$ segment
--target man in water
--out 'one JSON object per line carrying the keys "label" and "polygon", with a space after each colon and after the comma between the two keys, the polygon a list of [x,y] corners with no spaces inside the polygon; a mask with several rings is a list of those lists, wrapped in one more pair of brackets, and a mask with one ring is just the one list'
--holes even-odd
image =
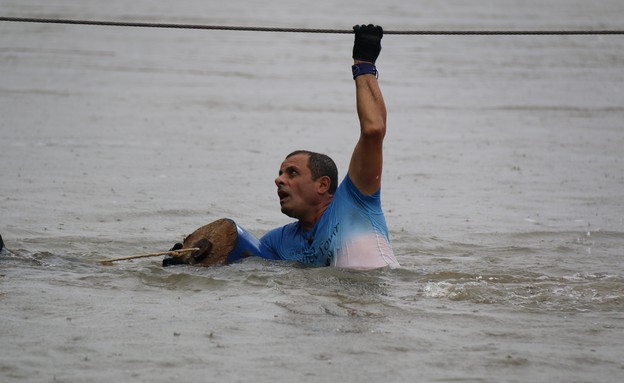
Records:
{"label": "man in water", "polygon": [[274,258],[295,261],[312,266],[332,266],[359,269],[373,269],[387,266],[394,267],[399,265],[390,245],[386,223],[381,207],[380,196],[383,156],[382,145],[386,130],[386,113],[385,104],[378,84],[375,63],[381,49],[382,30],[380,26],[363,25],[354,27],[355,39],[353,50],[354,64],[352,68],[356,89],[357,111],[360,123],[360,136],[352,155],[347,173],[339,187],[337,169],[333,160],[326,155],[307,151],[296,151],[288,155],[281,165],[278,176],[275,180],[282,212],[298,221],[270,231],[260,239],[264,251],[269,251]]}

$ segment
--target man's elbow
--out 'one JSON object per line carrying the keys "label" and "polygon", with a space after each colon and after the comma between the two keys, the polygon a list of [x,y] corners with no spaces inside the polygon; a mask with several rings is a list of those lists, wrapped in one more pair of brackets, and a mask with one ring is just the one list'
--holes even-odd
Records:
{"label": "man's elbow", "polygon": [[386,130],[386,126],[384,121],[376,121],[362,126],[361,134],[362,138],[369,140],[383,140],[385,136]]}

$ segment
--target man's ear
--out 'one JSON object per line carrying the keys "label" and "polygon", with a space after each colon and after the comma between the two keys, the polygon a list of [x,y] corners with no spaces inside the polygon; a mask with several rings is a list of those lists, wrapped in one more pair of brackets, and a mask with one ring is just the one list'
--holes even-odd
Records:
{"label": "man's ear", "polygon": [[321,176],[317,181],[317,189],[319,193],[320,194],[324,194],[328,193],[331,185],[331,180],[329,176]]}

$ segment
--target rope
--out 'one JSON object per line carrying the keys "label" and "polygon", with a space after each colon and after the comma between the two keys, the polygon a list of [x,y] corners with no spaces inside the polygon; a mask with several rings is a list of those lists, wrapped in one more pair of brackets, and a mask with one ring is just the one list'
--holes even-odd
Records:
{"label": "rope", "polygon": [[200,250],[200,248],[187,248],[185,249],[174,250],[168,251],[155,253],[151,253],[124,257],[108,259],[99,260],[98,262],[104,265],[111,265],[113,262],[127,260],[142,258],[153,257],[165,255],[171,255],[175,257],[183,253],[189,252],[196,251]]}
{"label": "rope", "polygon": [[[348,29],[319,29],[297,28],[259,27],[228,26],[186,24],[160,23],[134,22],[99,21],[58,19],[15,17],[0,17],[0,21],[32,23],[66,24],[77,25],[108,26],[129,27],[186,29],[241,31],[276,32],[301,33],[338,34],[352,34],[354,30]],[[443,31],[425,30],[384,30],[384,35],[620,35],[624,34],[624,30],[504,30]]]}

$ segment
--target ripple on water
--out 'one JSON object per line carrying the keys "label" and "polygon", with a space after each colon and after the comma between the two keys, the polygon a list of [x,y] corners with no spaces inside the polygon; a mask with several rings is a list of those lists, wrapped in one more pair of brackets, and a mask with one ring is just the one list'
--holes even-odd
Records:
{"label": "ripple on water", "polygon": [[[115,290],[132,288],[137,289],[162,289],[198,292],[203,291],[243,294],[268,291],[286,298],[278,300],[283,307],[295,313],[322,313],[339,316],[380,316],[384,309],[401,307],[404,302],[419,299],[443,300],[478,304],[501,305],[534,310],[561,311],[624,311],[624,277],[616,274],[600,273],[578,273],[560,276],[508,267],[492,267],[488,270],[478,261],[473,271],[463,265],[456,269],[456,262],[431,264],[432,268],[405,267],[394,270],[378,270],[365,272],[344,270],[333,268],[307,269],[288,263],[250,259],[235,265],[211,268],[197,268],[185,266],[162,268],[160,264],[161,259],[124,262],[104,267],[93,260],[97,255],[84,256],[77,253],[63,255],[45,251],[32,253],[22,250],[10,252],[3,250],[1,261],[5,269],[9,268],[16,274],[45,279],[54,285],[77,286]],[[444,253],[454,258],[447,248]]]}
{"label": "ripple on water", "polygon": [[407,300],[420,299],[432,299],[454,301],[464,301],[476,304],[494,304],[536,310],[559,311],[620,311],[624,309],[624,278],[618,275],[600,274],[577,274],[570,276],[557,277],[544,274],[528,273],[513,275],[506,275],[454,272],[430,272],[403,270],[396,286],[397,294]]}

